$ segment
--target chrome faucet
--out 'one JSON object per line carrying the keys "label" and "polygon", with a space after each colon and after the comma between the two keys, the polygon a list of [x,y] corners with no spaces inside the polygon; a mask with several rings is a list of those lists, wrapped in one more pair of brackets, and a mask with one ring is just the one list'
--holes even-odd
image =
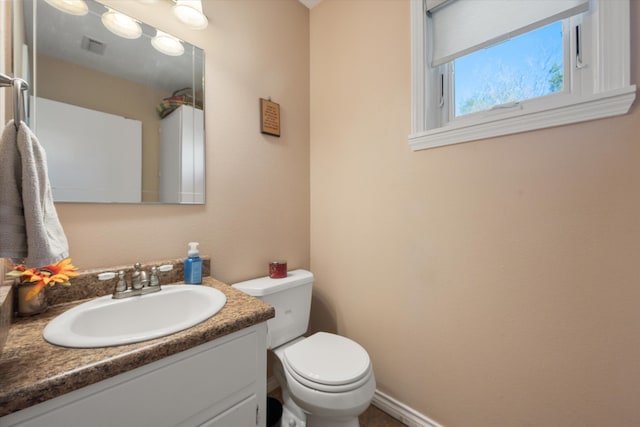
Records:
{"label": "chrome faucet", "polygon": [[141,269],[141,263],[135,263],[134,266],[135,271],[132,273],[131,280],[131,288],[134,290],[139,290],[149,286],[149,281],[147,277],[147,273]]}
{"label": "chrome faucet", "polygon": [[[142,270],[140,262],[134,265],[134,270],[131,276],[131,285],[128,285],[125,276],[125,272],[121,270],[117,273],[118,281],[114,289],[113,296],[114,299],[119,299],[147,294],[160,291],[161,287],[159,277],[159,272],[165,272],[173,269],[173,265],[169,264],[158,267],[154,266],[151,269],[150,279],[146,271]],[[105,272],[98,275],[99,280],[108,280],[116,277],[116,273],[112,272]]]}

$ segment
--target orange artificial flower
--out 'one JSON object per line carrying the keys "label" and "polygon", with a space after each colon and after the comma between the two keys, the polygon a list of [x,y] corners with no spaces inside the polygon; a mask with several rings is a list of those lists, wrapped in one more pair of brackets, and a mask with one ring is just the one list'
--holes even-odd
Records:
{"label": "orange artificial flower", "polygon": [[31,283],[36,282],[36,286],[28,292],[25,298],[28,301],[37,295],[46,285],[53,286],[58,283],[65,286],[70,286],[69,282],[70,278],[78,276],[77,269],[71,263],[71,259],[67,258],[56,263],[39,268],[27,268],[23,265],[15,265],[14,270],[6,274],[10,277],[20,277],[22,283]]}

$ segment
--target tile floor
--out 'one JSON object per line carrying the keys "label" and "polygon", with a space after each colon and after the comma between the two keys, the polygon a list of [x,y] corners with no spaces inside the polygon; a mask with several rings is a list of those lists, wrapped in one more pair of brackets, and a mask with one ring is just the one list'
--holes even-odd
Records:
{"label": "tile floor", "polygon": [[[364,413],[359,416],[360,427],[403,427],[406,426],[371,404],[368,409]],[[268,394],[273,397],[281,401],[280,390],[279,388]]]}
{"label": "tile floor", "polygon": [[368,409],[361,415],[359,417],[360,427],[404,427],[405,425],[385,413],[376,407],[371,404]]}

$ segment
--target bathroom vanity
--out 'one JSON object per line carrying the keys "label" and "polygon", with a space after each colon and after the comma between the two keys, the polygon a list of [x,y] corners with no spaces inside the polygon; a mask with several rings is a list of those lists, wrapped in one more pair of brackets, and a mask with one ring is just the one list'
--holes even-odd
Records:
{"label": "bathroom vanity", "polygon": [[52,319],[81,301],[52,306],[47,313],[31,318],[18,319],[11,327],[6,345],[0,360],[0,426],[62,426],[66,425],[91,426],[135,425],[140,426],[264,426],[266,421],[266,320],[274,316],[274,308],[207,276],[202,285],[216,288],[225,293],[228,302],[221,311],[206,321],[191,328],[166,337],[123,346],[91,349],[64,348],[48,344],[42,337],[42,329]]}

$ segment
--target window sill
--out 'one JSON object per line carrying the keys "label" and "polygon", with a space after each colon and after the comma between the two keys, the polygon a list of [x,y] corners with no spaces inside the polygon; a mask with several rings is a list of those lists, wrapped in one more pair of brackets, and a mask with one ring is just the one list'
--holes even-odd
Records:
{"label": "window sill", "polygon": [[443,127],[412,134],[408,137],[410,147],[415,151],[483,139],[539,129],[575,123],[626,114],[635,99],[636,93],[636,85],[631,85],[627,87],[572,100],[550,103],[536,109],[525,109],[514,112],[505,117],[504,115],[485,117],[480,120],[469,122],[452,123]]}

